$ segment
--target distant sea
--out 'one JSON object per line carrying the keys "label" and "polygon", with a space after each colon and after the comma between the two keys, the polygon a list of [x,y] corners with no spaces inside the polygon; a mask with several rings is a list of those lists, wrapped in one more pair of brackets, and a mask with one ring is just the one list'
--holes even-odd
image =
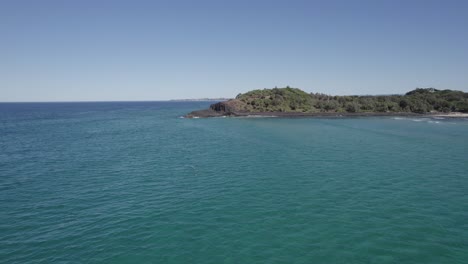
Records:
{"label": "distant sea", "polygon": [[319,119],[239,118],[183,119],[184,113],[207,107],[210,102],[110,102],[106,103],[0,103],[0,263],[353,263],[468,263],[468,121],[461,119],[399,118],[395,117]]}

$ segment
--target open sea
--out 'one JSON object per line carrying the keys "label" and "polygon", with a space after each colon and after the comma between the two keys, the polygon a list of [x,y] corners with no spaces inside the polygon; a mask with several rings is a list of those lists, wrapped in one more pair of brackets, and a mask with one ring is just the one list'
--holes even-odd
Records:
{"label": "open sea", "polygon": [[0,103],[0,263],[268,263],[468,263],[468,121],[461,119],[394,118],[301,118],[234,118],[184,119],[179,117],[190,111],[208,107],[209,102],[103,102],[95,103]]}

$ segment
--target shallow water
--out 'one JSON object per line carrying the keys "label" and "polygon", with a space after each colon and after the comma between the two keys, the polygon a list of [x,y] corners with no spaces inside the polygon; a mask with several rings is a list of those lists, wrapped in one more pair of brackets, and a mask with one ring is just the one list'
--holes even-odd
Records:
{"label": "shallow water", "polygon": [[0,263],[13,263],[287,263],[468,263],[468,121],[460,119],[372,118],[317,119],[243,118],[181,119],[182,114],[208,106],[208,102],[120,102],[107,103],[0,104]]}

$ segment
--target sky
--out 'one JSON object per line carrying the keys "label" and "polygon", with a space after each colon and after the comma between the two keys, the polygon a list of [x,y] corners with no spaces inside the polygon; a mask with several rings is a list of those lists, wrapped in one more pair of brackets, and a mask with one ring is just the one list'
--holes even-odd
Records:
{"label": "sky", "polygon": [[418,87],[430,87],[468,91],[468,1],[396,0],[312,1],[276,0],[186,1],[107,1],[103,0],[57,1],[0,0],[0,102],[35,101],[119,101],[230,97],[250,90],[289,86],[309,91],[337,95],[374,94],[401,94]]}

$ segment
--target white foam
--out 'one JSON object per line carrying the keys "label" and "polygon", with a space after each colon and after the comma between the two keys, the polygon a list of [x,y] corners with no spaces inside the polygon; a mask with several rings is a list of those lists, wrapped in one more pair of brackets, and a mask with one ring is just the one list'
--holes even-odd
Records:
{"label": "white foam", "polygon": [[428,121],[426,120],[428,119],[411,119],[411,121],[418,122]]}
{"label": "white foam", "polygon": [[235,116],[232,118],[237,118],[241,119],[246,118],[250,119],[251,118],[269,118],[276,117],[278,116],[274,116],[260,115],[246,115],[244,116]]}

